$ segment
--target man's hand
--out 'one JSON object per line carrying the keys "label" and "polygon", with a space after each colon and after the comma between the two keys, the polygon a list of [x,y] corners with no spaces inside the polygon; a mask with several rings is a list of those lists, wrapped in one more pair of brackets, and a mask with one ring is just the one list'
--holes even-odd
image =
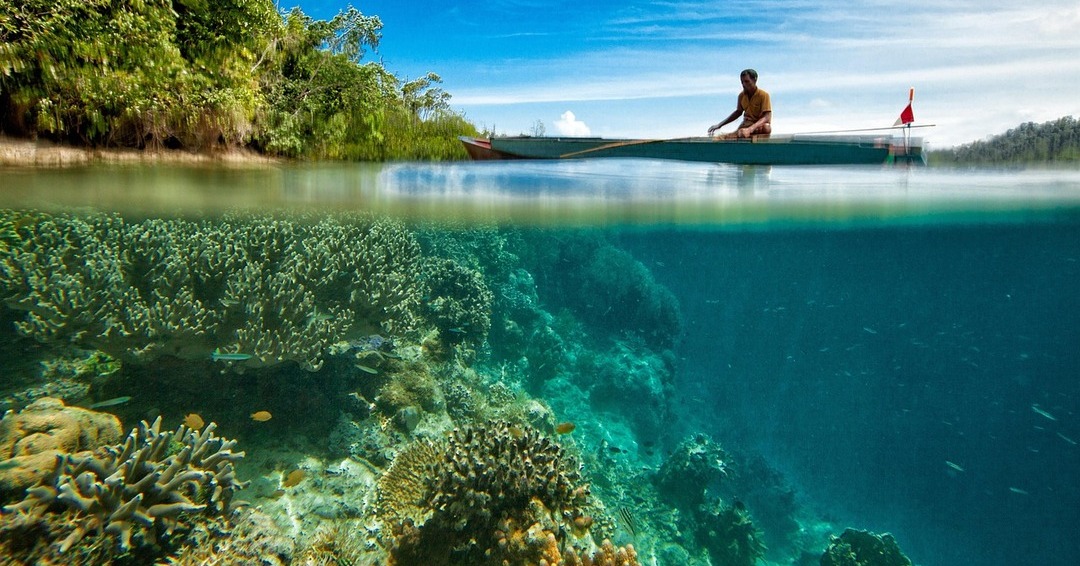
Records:
{"label": "man's hand", "polygon": [[713,135],[715,131],[719,129],[719,125],[713,125],[708,128],[708,135],[711,136]]}

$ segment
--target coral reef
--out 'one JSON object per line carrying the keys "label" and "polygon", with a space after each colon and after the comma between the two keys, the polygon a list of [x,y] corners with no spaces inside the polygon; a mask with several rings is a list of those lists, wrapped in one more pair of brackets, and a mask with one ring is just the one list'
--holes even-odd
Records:
{"label": "coral reef", "polygon": [[706,434],[699,433],[681,442],[670,457],[666,459],[657,473],[655,481],[662,495],[670,499],[675,505],[688,511],[693,511],[705,501],[706,491],[727,475],[729,458],[725,451]]}
{"label": "coral reef", "polygon": [[182,425],[173,432],[162,432],[160,417],[151,425],[144,421],[128,435],[122,444],[102,447],[94,451],[56,456],[56,468],[48,479],[28,490],[22,502],[5,506],[0,524],[0,551],[28,563],[58,561],[66,556],[97,563],[121,560],[144,563],[183,546],[186,536],[201,519],[228,516],[234,493],[246,485],[235,478],[234,463],[244,456],[244,452],[233,452],[237,442],[214,436],[214,422],[198,432]]}
{"label": "coral reef", "polygon": [[391,555],[394,564],[412,565],[532,563],[537,564],[583,563],[581,555],[595,561],[597,555],[615,563],[635,564],[633,549],[595,553],[587,547],[591,537],[578,539],[583,548],[574,548],[569,534],[575,527],[586,534],[591,520],[583,520],[589,497],[588,485],[582,483],[576,459],[548,438],[529,427],[500,422],[481,426],[468,426],[455,429],[444,442],[419,441],[400,454],[379,482],[377,509],[382,522],[392,528]]}
{"label": "coral reef", "polygon": [[671,291],[656,282],[650,271],[628,253],[615,247],[599,236],[588,232],[556,238],[545,232],[537,232],[525,240],[529,249],[521,254],[526,259],[526,267],[537,273],[550,274],[541,286],[542,296],[549,303],[569,308],[582,320],[600,333],[612,336],[628,334],[640,337],[652,348],[667,349],[674,345],[681,331],[682,317],[677,300]]}
{"label": "coral reef", "polygon": [[867,531],[847,529],[839,536],[833,536],[828,547],[822,555],[820,561],[821,566],[911,566],[912,562],[903,554],[893,536],[887,533],[878,535]]}
{"label": "coral reef", "polygon": [[165,355],[208,361],[213,353],[234,354],[229,362],[252,367],[294,361],[311,370],[321,367],[325,348],[345,336],[379,331],[403,334],[417,329],[422,288],[414,277],[420,266],[419,244],[400,223],[361,215],[341,215],[319,219],[226,216],[220,219],[196,221],[154,219],[132,223],[114,215],[26,214],[0,210],[0,219],[12,225],[15,234],[0,251],[0,285],[8,307],[26,313],[17,324],[19,331],[42,342],[68,340],[124,360],[147,362]]}
{"label": "coral reef", "polygon": [[722,564],[728,566],[754,566],[765,553],[766,548],[762,540],[762,532],[755,527],[748,514],[741,504],[737,503],[733,505],[721,505],[717,508],[703,511],[697,514],[698,527],[695,534],[699,544],[706,549],[714,564]]}
{"label": "coral reef", "polygon": [[285,566],[294,563],[296,552],[294,540],[283,533],[265,513],[249,508],[241,508],[233,511],[227,522],[224,517],[216,517],[196,526],[187,537],[184,546],[176,555],[167,557],[166,564],[173,566],[202,566],[214,564],[257,564],[261,566]]}
{"label": "coral reef", "polygon": [[59,455],[91,450],[118,443],[123,436],[120,420],[110,414],[96,412],[76,407],[66,407],[62,401],[52,398],[41,398],[17,413],[10,411],[0,421],[0,457],[5,463],[0,469],[0,503],[5,503],[11,497],[21,496],[24,490],[37,484],[46,479],[54,468]]}
{"label": "coral reef", "polygon": [[439,331],[443,341],[450,344],[467,343],[474,347],[484,343],[490,329],[493,295],[485,283],[482,273],[447,259],[439,260],[432,259],[424,262],[422,278],[426,286],[424,306],[426,317]]}

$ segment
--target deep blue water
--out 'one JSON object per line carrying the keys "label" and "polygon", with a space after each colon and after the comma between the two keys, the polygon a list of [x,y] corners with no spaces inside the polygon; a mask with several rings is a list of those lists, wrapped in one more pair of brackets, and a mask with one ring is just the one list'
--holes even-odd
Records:
{"label": "deep blue water", "polygon": [[912,560],[925,566],[958,565],[1077,564],[1080,553],[1080,315],[1080,172],[1074,170],[978,171],[862,168],[750,168],[643,161],[585,161],[553,163],[342,166],[247,171],[89,170],[4,174],[0,207],[59,209],[82,205],[140,215],[194,213],[236,208],[362,209],[411,217],[537,225],[556,230],[597,229],[640,261],[678,299],[684,323],[675,351],[676,417],[667,425],[676,433],[704,430],[728,447],[761,453],[795,486],[800,501],[833,523],[894,534]]}
{"label": "deep blue water", "polygon": [[[876,531],[892,531],[915,562],[926,565],[971,564],[1074,564],[1080,555],[1080,542],[1075,537],[1080,520],[1080,353],[1080,223],[1059,223],[780,230],[747,232],[663,231],[623,234],[618,238],[679,296],[686,322],[677,374],[687,422],[711,433],[725,444],[761,449],[829,517]],[[1052,421],[1031,408],[1035,406],[1055,417]]]}

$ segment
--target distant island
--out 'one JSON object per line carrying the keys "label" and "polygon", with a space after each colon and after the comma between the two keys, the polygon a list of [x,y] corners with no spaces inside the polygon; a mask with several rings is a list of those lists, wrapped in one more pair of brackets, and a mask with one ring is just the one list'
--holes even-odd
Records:
{"label": "distant island", "polygon": [[409,80],[399,78],[378,62],[364,61],[365,54],[376,49],[381,38],[382,20],[349,7],[328,21],[313,19],[296,8],[283,15],[272,0],[108,3],[61,0],[46,2],[0,1],[0,134],[13,139],[38,140],[81,148],[177,149],[202,154],[220,154],[242,150],[269,157],[346,160],[457,159],[466,156],[455,136],[477,134],[476,128],[449,107],[450,95],[438,87],[442,79],[434,72]]}
{"label": "distant island", "polygon": [[1040,124],[1029,122],[984,141],[976,141],[953,148],[928,152],[928,162],[934,165],[1017,165],[1046,163],[1069,164],[1080,164],[1080,121],[1070,115],[1062,118]]}

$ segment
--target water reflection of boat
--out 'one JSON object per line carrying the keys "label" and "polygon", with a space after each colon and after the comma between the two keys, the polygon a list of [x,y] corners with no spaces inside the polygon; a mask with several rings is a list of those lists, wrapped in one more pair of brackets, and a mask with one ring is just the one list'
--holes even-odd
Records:
{"label": "water reflection of boat", "polygon": [[754,165],[822,165],[845,164],[926,163],[920,139],[886,135],[856,135],[832,136],[807,134],[736,140],[701,137],[673,139],[624,139],[533,137],[526,136],[482,138],[459,137],[473,160],[607,158],[647,158]]}

